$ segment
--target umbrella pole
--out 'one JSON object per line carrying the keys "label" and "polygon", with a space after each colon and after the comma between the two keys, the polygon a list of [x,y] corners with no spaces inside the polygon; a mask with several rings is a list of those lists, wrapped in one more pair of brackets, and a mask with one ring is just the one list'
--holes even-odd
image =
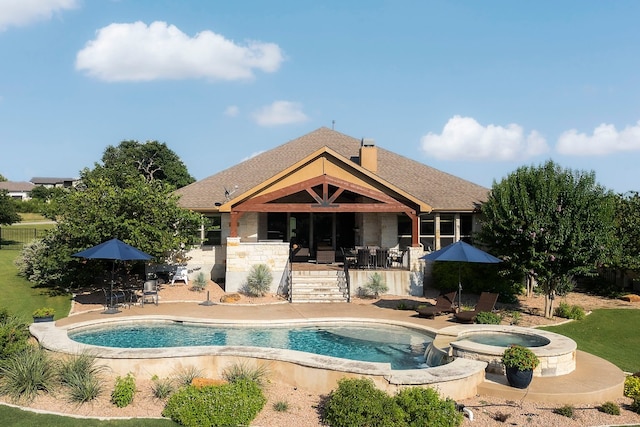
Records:
{"label": "umbrella pole", "polygon": [[112,268],[110,286],[110,292],[109,297],[108,308],[102,313],[107,314],[113,314],[121,312],[117,309],[117,308],[113,303],[113,296],[114,296],[113,292],[115,268],[115,261],[112,261]]}
{"label": "umbrella pole", "polygon": [[461,310],[461,296],[462,288],[460,270],[460,265],[459,268],[459,274],[458,293],[458,310]]}

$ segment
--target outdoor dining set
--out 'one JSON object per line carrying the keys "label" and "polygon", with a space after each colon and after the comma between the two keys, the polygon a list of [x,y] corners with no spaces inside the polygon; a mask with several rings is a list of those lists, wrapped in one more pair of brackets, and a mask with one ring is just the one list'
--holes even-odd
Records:
{"label": "outdoor dining set", "polygon": [[345,263],[348,263],[350,268],[367,269],[388,269],[392,267],[398,267],[402,266],[404,252],[396,248],[384,248],[377,246],[357,246],[352,249],[344,249],[343,252]]}
{"label": "outdoor dining set", "polygon": [[158,305],[159,301],[159,289],[162,284],[166,284],[172,286],[181,281],[188,285],[188,280],[187,267],[180,267],[174,268],[166,277],[160,277],[155,272],[147,273],[144,281],[134,277],[130,277],[118,282],[118,286],[113,288],[109,287],[103,288],[105,300],[105,307],[128,307],[138,304],[141,306],[150,303]]}

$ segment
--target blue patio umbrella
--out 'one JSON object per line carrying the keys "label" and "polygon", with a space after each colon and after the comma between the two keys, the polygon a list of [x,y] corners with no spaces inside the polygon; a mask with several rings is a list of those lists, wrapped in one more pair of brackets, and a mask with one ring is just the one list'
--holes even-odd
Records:
{"label": "blue patio umbrella", "polygon": [[[421,257],[420,259],[435,261],[464,262],[477,263],[498,263],[502,262],[501,260],[488,253],[462,241],[458,241],[438,250],[430,253]],[[461,304],[461,296],[462,286],[460,278],[460,268],[459,270],[458,296],[459,308]]]}
{"label": "blue patio umbrella", "polygon": [[151,255],[145,253],[134,247],[127,244],[116,238],[114,238],[95,246],[74,254],[71,256],[89,259],[96,259],[113,260],[110,287],[110,295],[109,306],[105,313],[110,314],[118,312],[117,308],[113,306],[113,289],[114,279],[115,261],[146,260],[153,258]]}

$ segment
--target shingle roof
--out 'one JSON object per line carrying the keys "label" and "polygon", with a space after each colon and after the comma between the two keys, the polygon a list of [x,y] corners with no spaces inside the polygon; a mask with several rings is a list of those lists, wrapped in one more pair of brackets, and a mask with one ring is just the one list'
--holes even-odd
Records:
{"label": "shingle roof", "polygon": [[0,189],[4,189],[10,192],[28,192],[32,190],[36,186],[32,183],[23,181],[18,182],[12,181],[4,181],[0,183]]}
{"label": "shingle roof", "polygon": [[[325,127],[312,132],[253,157],[227,169],[177,190],[177,194],[181,196],[180,205],[186,208],[197,210],[213,210],[216,202],[225,202],[225,189],[234,190],[240,194],[258,185],[314,152],[326,146],[341,155],[359,165],[359,153],[361,140],[351,137]],[[378,146],[378,169],[376,174],[379,178],[392,184],[434,208],[434,210],[467,211],[475,209],[479,203],[484,202],[488,195],[488,189],[395,153]]]}
{"label": "shingle roof", "polygon": [[31,182],[37,185],[50,184],[48,185],[62,184],[66,182],[72,182],[77,180],[78,178],[53,177],[52,177],[32,177]]}

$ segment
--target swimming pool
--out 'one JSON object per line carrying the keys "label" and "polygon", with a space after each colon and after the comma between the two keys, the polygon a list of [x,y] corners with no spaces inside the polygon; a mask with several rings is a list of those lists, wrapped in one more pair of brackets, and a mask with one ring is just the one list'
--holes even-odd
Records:
{"label": "swimming pool", "polygon": [[433,336],[425,332],[409,328],[390,325],[366,325],[354,324],[311,326],[286,326],[282,325],[258,326],[221,326],[196,324],[186,322],[160,321],[102,325],[76,329],[68,333],[70,339],[84,344],[120,348],[153,348],[207,346],[241,346],[286,349],[327,356],[366,362],[389,363],[394,370],[403,370],[427,367],[425,363],[425,350],[432,341]]}

